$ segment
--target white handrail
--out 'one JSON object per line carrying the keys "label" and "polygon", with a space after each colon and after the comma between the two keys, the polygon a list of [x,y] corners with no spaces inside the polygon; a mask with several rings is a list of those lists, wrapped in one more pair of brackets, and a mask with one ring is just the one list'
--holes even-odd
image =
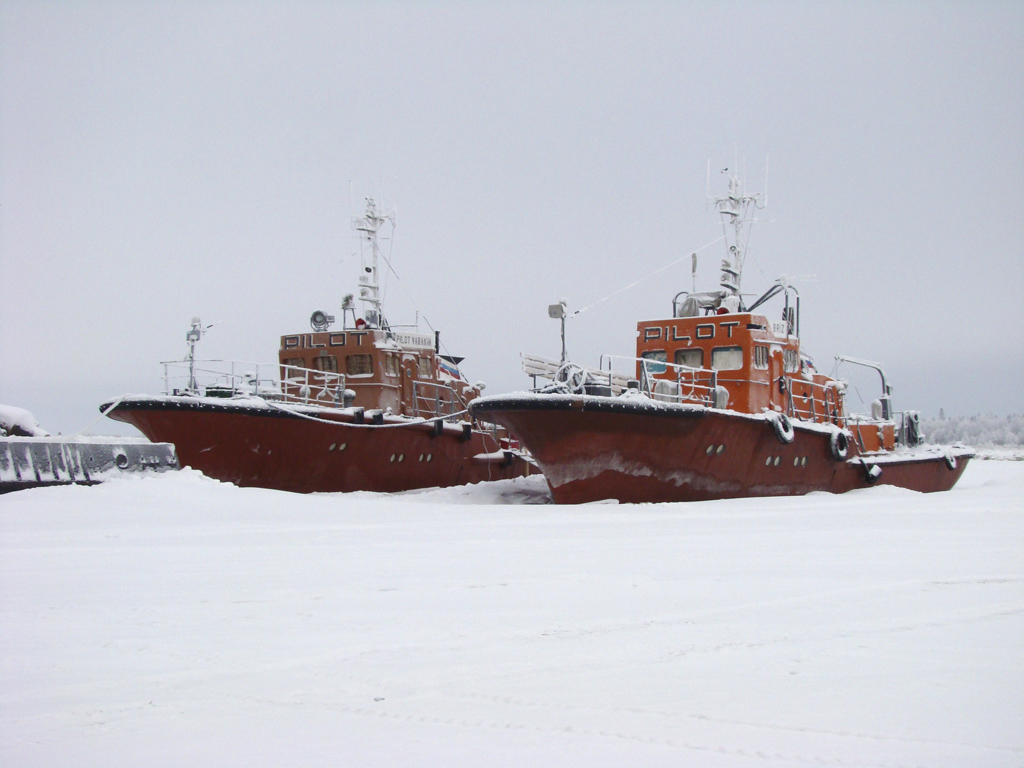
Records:
{"label": "white handrail", "polygon": [[[166,361],[161,363],[164,367],[165,394],[227,398],[243,396],[257,396],[267,400],[315,405],[341,407],[346,403],[346,377],[342,374],[280,364],[263,364],[222,359],[188,361]],[[195,376],[196,388],[189,386]],[[183,386],[173,386],[180,381]]]}

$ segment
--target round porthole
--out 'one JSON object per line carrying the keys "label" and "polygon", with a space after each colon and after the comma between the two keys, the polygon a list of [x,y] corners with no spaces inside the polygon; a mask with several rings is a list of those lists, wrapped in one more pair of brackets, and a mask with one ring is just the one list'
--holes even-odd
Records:
{"label": "round porthole", "polygon": [[802,466],[806,466],[807,464],[807,458],[806,456],[801,459],[801,464]]}
{"label": "round porthole", "polygon": [[770,466],[772,462],[772,457],[770,456],[766,458],[765,466]]}
{"label": "round porthole", "polygon": [[432,460],[432,454],[428,453],[426,457],[426,461],[429,462],[433,461]]}
{"label": "round porthole", "polygon": [[398,458],[398,462],[400,462],[404,461],[404,454],[399,454]]}
{"label": "round porthole", "polygon": [[423,462],[424,458],[424,454],[420,454],[418,460],[419,462]]}
{"label": "round porthole", "polygon": [[779,466],[782,457],[776,456],[774,460],[774,466]]}
{"label": "round porthole", "polygon": [[799,466],[800,462],[800,457],[795,457],[793,463],[794,467]]}
{"label": "round porthole", "polygon": [[391,463],[395,462],[396,458],[396,454],[392,454],[390,458]]}
{"label": "round porthole", "polygon": [[726,445],[722,444],[718,446],[717,450],[717,454],[721,454],[725,449],[725,446]]}
{"label": "round porthole", "polygon": [[332,443],[328,448],[328,451],[334,451],[336,447],[336,444]]}
{"label": "round porthole", "polygon": [[706,451],[708,455],[712,454],[715,448],[715,446],[713,445],[709,445]]}
{"label": "round porthole", "polygon": [[347,443],[341,443],[338,447],[338,451],[344,451],[347,447]]}

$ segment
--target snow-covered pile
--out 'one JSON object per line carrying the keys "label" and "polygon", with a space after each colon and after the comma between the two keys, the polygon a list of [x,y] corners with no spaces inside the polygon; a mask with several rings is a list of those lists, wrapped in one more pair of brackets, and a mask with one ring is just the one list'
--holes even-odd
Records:
{"label": "snow-covered pile", "polygon": [[29,411],[18,407],[0,404],[0,436],[45,437],[49,436],[48,432],[40,428],[36,419]]}
{"label": "snow-covered pile", "polygon": [[885,486],[847,494],[686,504],[557,506],[491,503],[544,496],[542,479],[384,497],[372,494],[303,496],[223,485],[190,471],[95,486],[40,489],[0,496],[0,766],[568,766],[1020,766],[1024,761],[1024,463],[974,462],[953,491],[928,496]]}

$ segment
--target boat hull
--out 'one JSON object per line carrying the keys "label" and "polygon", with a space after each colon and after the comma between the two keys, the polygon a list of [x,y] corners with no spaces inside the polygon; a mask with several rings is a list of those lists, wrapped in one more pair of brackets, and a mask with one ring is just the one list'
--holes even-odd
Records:
{"label": "boat hull", "polygon": [[791,443],[780,439],[769,417],[690,405],[669,405],[638,399],[561,395],[531,395],[481,398],[471,405],[473,415],[504,425],[528,449],[547,479],[557,503],[581,503],[612,498],[622,502],[662,502],[805,494],[816,491],[840,493],[877,484],[892,485],[925,492],[949,490],[959,478],[972,454],[967,450],[952,453],[916,451],[861,454],[850,444],[847,458],[835,458],[830,442],[834,430],[826,426],[795,423]]}
{"label": "boat hull", "polygon": [[516,452],[504,451],[492,434],[434,422],[407,422],[380,417],[381,424],[371,424],[368,414],[363,421],[361,409],[284,408],[258,399],[228,400],[170,396],[166,397],[127,397],[103,406],[111,418],[131,424],[151,440],[174,443],[181,465],[192,467],[210,477],[245,487],[260,487],[300,493],[364,491],[391,492],[438,486],[442,487],[523,476],[534,468]]}

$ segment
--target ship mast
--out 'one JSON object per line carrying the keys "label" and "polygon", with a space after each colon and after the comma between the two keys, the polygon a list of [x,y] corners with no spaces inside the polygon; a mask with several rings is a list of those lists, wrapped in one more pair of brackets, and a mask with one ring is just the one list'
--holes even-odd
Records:
{"label": "ship mast", "polygon": [[[364,316],[367,324],[372,327],[386,327],[386,321],[382,313],[379,277],[379,267],[380,251],[377,239],[377,233],[386,221],[394,225],[394,214],[378,211],[376,201],[372,198],[366,198],[367,206],[365,216],[352,219],[353,228],[360,233],[361,257],[363,272],[359,277],[360,291],[360,300],[369,307],[365,309]],[[364,245],[369,247],[369,263],[367,263],[367,255]]]}
{"label": "ship mast", "polygon": [[754,220],[752,216],[754,210],[764,208],[766,202],[762,194],[748,195],[743,192],[742,183],[736,173],[729,176],[729,195],[713,200],[720,215],[729,255],[721,263],[720,285],[726,295],[739,297],[742,274],[750,228]]}

